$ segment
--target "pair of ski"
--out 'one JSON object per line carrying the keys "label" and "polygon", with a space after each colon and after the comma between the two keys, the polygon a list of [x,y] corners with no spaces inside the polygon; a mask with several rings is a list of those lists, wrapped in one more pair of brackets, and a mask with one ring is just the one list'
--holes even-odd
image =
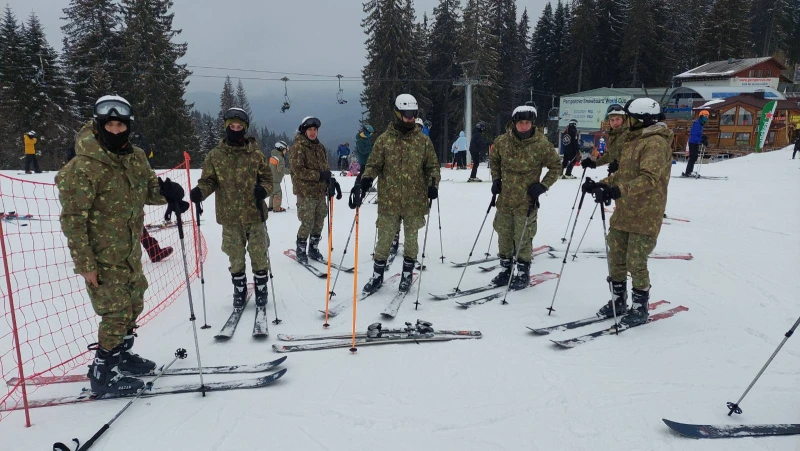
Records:
{"label": "pair of ski", "polygon": [[[500,257],[487,257],[487,258],[458,263],[450,261],[453,266],[458,268],[462,268],[466,266],[471,266],[500,260]],[[544,246],[539,246],[532,249],[532,257],[548,253],[553,251],[553,247],[546,245],[542,245]]]}
{"label": "pair of ski", "polygon": [[764,424],[760,425],[748,424],[714,425],[689,424],[676,422],[665,419],[661,420],[672,430],[686,437],[698,439],[707,438],[730,438],[753,437],[795,435],[800,434],[800,424]]}
{"label": "pair of ski", "polygon": [[[245,305],[240,309],[235,308],[221,329],[213,338],[223,341],[232,338],[245,309],[254,295],[254,284],[248,284]],[[266,311],[266,306],[256,306],[256,310],[255,315],[252,333],[252,338],[264,338],[268,337],[268,321]]]}
{"label": "pair of ski", "polygon": [[[505,285],[499,286],[493,283],[486,284],[488,285],[467,290],[461,290],[446,294],[436,294],[428,293],[434,300],[449,300],[472,295],[500,288],[504,288]],[[486,303],[504,296],[505,291],[495,293],[465,302],[455,301],[459,306],[464,308],[468,308]],[[558,274],[552,273],[548,271],[538,274],[531,275],[529,281],[529,288],[538,285],[546,281],[559,278]]]}
{"label": "pair of ski", "polygon": [[[263,376],[235,381],[213,382],[205,383],[205,392],[214,392],[265,387],[280,379],[287,372],[285,368],[277,372]],[[33,408],[54,406],[132,397],[136,394],[95,396],[90,390],[83,388],[78,395],[29,400],[28,407]],[[214,374],[251,374],[267,372],[279,366],[286,360],[285,356],[275,360],[258,364],[206,367],[202,369],[203,375]],[[151,387],[143,393],[141,397],[150,397],[175,394],[201,392],[201,387],[197,383],[163,387]],[[69,375],[60,377],[42,376],[25,380],[25,385],[43,385],[56,383],[87,382],[88,378],[83,375]],[[199,369],[195,368],[171,368],[162,374],[157,371],[144,375],[136,376],[142,378],[149,378],[159,376],[185,376],[199,374]],[[19,379],[11,379],[6,384],[15,385],[19,384]],[[15,410],[23,407],[15,407],[7,408],[3,406],[0,411]]]}
{"label": "pair of ski", "polygon": [[[327,266],[328,262],[324,260],[315,260],[309,259],[309,261],[304,263],[297,260],[296,253],[294,249],[288,249],[284,251],[284,255],[295,261],[304,267],[310,272],[316,276],[320,278],[327,278],[327,273],[320,270],[316,267],[309,262],[314,261],[320,263]],[[354,268],[350,268],[342,267],[335,263],[331,262],[330,264],[332,268],[339,269],[347,273],[352,273],[354,270]]]}
{"label": "pair of ski", "polygon": [[[603,336],[614,335],[620,333],[637,326],[629,326],[623,323],[602,330],[565,340],[551,340],[554,344],[564,348],[572,348],[596,339]],[[538,335],[548,335],[552,332],[570,330],[601,322],[609,321],[611,318],[596,316],[547,327],[541,328],[527,327],[533,332]],[[681,305],[661,312],[650,315],[646,324],[657,321],[673,317],[675,314],[689,310],[687,307]],[[652,303],[648,306],[651,311],[664,304],[669,304],[669,302],[663,300]],[[621,315],[616,318],[620,319],[625,316]]]}
{"label": "pair of ski", "polygon": [[718,180],[726,180],[729,178],[726,176],[711,176],[697,175],[693,175],[691,176],[671,176],[671,178],[690,179],[697,179]]}

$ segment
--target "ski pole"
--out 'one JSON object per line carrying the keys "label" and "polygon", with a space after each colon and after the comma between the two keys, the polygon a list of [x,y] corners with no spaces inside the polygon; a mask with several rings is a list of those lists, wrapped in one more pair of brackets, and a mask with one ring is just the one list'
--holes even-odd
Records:
{"label": "ski pole", "polygon": [[[607,232],[605,212],[605,204],[601,204],[600,206],[604,237],[604,241],[608,273],[607,280],[611,297],[611,309],[613,314],[614,324],[614,328],[617,335],[619,334],[618,321],[616,311],[616,307],[614,304],[614,300],[613,287],[611,275],[611,265],[608,253],[609,253],[609,248],[607,238]],[[596,192],[594,196],[598,196]],[[610,205],[610,201],[606,204]]]}
{"label": "ski pole", "polygon": [[[209,329],[211,326],[207,324],[206,306],[205,287],[204,272],[203,257],[202,246],[202,242],[198,242],[198,258],[200,270],[201,290],[202,296],[202,300],[204,319],[204,324],[200,329]],[[200,231],[200,219],[203,212],[202,207],[200,202],[195,204],[196,208],[196,216],[198,232]]]}
{"label": "ski pole", "polygon": [[351,209],[355,208],[355,215],[354,224],[355,232],[354,255],[353,302],[352,338],[352,342],[350,350],[351,354],[357,352],[356,341],[357,304],[358,294],[358,261],[359,239],[359,223],[360,207],[363,200],[363,197],[359,191],[355,190],[350,193],[349,205]]}
{"label": "ski pole", "polygon": [[790,330],[785,333],[783,339],[766,363],[761,369],[755,378],[750,384],[736,403],[727,402],[727,407],[730,409],[728,415],[729,417],[734,413],[741,414],[742,410],[739,405],[767,368],[775,357],[795,331],[800,323],[800,319],[799,317]]}
{"label": "ski pole", "polygon": [[493,228],[492,231],[490,235],[490,240],[489,245],[487,249],[487,251],[484,255],[488,258],[491,256],[490,251],[494,233],[495,232]]}
{"label": "ski pole", "polygon": [[[567,246],[562,263],[562,266],[558,276],[557,283],[551,303],[551,306],[547,308],[549,312],[548,313],[548,317],[554,310],[553,306],[556,298],[564,268],[567,262],[567,255],[568,255],[570,246],[572,241],[579,216],[586,193],[584,192],[580,197],[580,201],[578,205],[578,208],[570,237]],[[579,192],[582,192],[581,188],[582,184],[579,188]]]}
{"label": "ski pole", "polygon": [[700,159],[698,160],[700,160],[697,171],[694,172],[697,174],[697,178],[700,178],[700,170],[702,166],[704,158],[705,150],[705,146],[701,144]]}
{"label": "ski pole", "polygon": [[[176,350],[174,359],[160,370],[159,374],[149,381],[137,391],[135,395],[126,405],[105,424],[87,441],[81,446],[80,441],[76,438],[71,439],[76,443],[76,451],[84,451],[89,449],[110,427],[142,394],[151,390],[154,383],[179,359],[185,359],[187,355],[186,349],[180,348]],[[59,442],[53,445],[54,451],[72,451],[64,444]]]}
{"label": "ski pole", "polygon": [[336,295],[335,291],[335,287],[338,281],[339,275],[341,274],[344,261],[352,236],[354,230],[356,218],[354,216],[353,224],[352,224],[344,250],[337,272],[334,282],[330,290],[330,296],[332,297]]}
{"label": "ski pole", "polygon": [[570,216],[567,223],[565,230],[564,235],[561,240],[562,244],[567,242],[566,235],[569,228],[569,224],[572,220],[572,216],[575,210],[575,206],[577,202],[579,196],[581,192],[581,189],[587,168],[583,168],[583,172],[573,204]]}
{"label": "ski pole", "polygon": [[579,242],[572,257],[573,261],[577,258],[579,250],[585,237],[589,227],[593,219],[593,217],[597,210],[597,204],[595,204],[595,206],[591,216],[590,217],[580,241]]}
{"label": "ski pole", "polygon": [[440,249],[441,255],[440,259],[442,262],[442,264],[444,264],[445,258],[443,254],[443,246],[442,233],[441,218],[441,214],[439,200],[438,195],[436,200],[437,202],[438,223],[440,238]]}
{"label": "ski pole", "polygon": [[514,260],[512,263],[511,271],[504,296],[501,305],[507,305],[508,303],[506,299],[510,290],[510,286],[514,276],[514,270],[515,272],[517,261],[518,263],[519,254],[523,246],[522,242],[526,232],[527,226],[529,222],[531,215],[533,211],[538,209],[538,200],[534,199],[529,206],[519,241],[516,243],[517,249]]}
{"label": "ski pole", "polygon": [[267,260],[267,264],[269,269],[270,289],[272,294],[275,319],[271,322],[276,325],[283,321],[278,318],[277,309],[277,300],[274,285],[274,276],[272,270],[271,258],[269,252],[269,237],[265,214],[263,207],[263,203],[256,199],[256,204],[260,214],[263,226],[266,247],[265,249]]}
{"label": "ski pole", "polygon": [[460,291],[460,285],[462,281],[476,246],[481,233],[489,214],[491,210],[496,204],[496,199],[497,195],[493,195],[478,233],[476,237],[466,263],[464,269],[457,285],[454,289],[456,293]]}
{"label": "ski pole", "polygon": [[[419,300],[421,289],[425,255],[427,242],[428,232],[430,221],[430,215],[432,207],[433,199],[430,199],[428,213],[426,221],[425,233],[421,259],[420,263],[419,284],[418,282],[417,297],[415,303],[415,310],[417,310],[419,305],[420,305]],[[435,186],[435,178],[431,178],[431,186]],[[413,282],[413,269],[412,271],[412,284]]]}
{"label": "ski pole", "polygon": [[334,209],[333,202],[333,196],[331,192],[333,187],[331,178],[328,187],[328,245],[327,272],[325,306],[325,322],[322,326],[327,329],[330,326],[328,322],[328,316],[329,304],[332,291],[331,288],[331,269],[332,245],[332,227]]}
{"label": "ski pole", "polygon": [[283,182],[284,190],[283,190],[286,194],[287,203],[287,207],[289,207],[289,193],[287,189],[286,188],[286,182],[285,178],[281,181]]}

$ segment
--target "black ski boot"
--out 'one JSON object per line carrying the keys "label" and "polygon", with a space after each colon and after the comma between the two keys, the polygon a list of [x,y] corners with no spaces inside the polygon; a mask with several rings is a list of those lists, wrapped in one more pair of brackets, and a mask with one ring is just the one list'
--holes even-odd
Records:
{"label": "black ski boot", "polygon": [[512,261],[509,259],[501,258],[500,260],[501,272],[497,276],[493,278],[491,282],[497,286],[507,286],[511,275]]}
{"label": "black ski boot", "polygon": [[308,258],[320,262],[324,262],[324,256],[319,252],[318,246],[321,240],[321,236],[314,236],[312,235],[309,241]]}
{"label": "black ski boot", "polygon": [[403,266],[401,278],[399,286],[399,292],[408,292],[412,284],[413,270],[415,266],[416,262],[414,259],[404,258],[403,262]]}
{"label": "black ski boot", "polygon": [[156,366],[155,362],[141,357],[129,351],[133,348],[136,332],[132,329],[127,333],[121,346],[120,361],[118,365],[119,371],[125,375],[130,375],[132,376],[148,374],[155,370]]}
{"label": "black ski boot", "polygon": [[619,282],[612,281],[612,287],[613,293],[612,300],[607,302],[597,313],[597,317],[614,318],[614,313],[612,310],[612,303],[616,311],[616,316],[625,315],[627,310],[627,281]]}
{"label": "black ski boot", "polygon": [[399,231],[395,236],[391,245],[390,250],[390,254],[392,254],[396,255],[398,251],[399,245]]}
{"label": "black ski boot", "polygon": [[303,238],[303,239],[298,238],[296,241],[296,250],[295,252],[297,261],[303,264],[308,264],[308,257],[306,252],[307,244],[307,239]]}
{"label": "black ski boot", "polygon": [[374,261],[374,272],[371,278],[364,287],[363,290],[364,293],[375,293],[382,285],[384,277],[384,273],[386,262],[384,261]]}
{"label": "black ski boot", "polygon": [[649,292],[650,288],[643,290],[632,288],[632,309],[622,318],[621,323],[629,327],[635,327],[646,323],[649,317]]}
{"label": "black ski boot", "polygon": [[510,290],[521,290],[527,288],[529,284],[530,272],[530,262],[523,262],[519,261],[517,264],[517,271],[510,285]]}
{"label": "black ski boot", "polygon": [[109,394],[118,395],[127,395],[135,393],[144,386],[144,382],[137,378],[125,376],[121,373],[118,367],[121,357],[121,350],[119,346],[110,352],[97,344],[89,345],[89,350],[96,350],[96,354],[93,362],[89,367],[87,376],[90,380],[90,385],[92,392],[96,395],[105,395]]}
{"label": "black ski boot", "polygon": [[234,287],[233,302],[233,306],[235,310],[240,310],[244,308],[247,301],[247,281],[245,273],[239,273],[237,274],[232,274],[232,280]]}
{"label": "black ski boot", "polygon": [[259,271],[254,274],[255,296],[255,302],[257,307],[265,307],[268,302],[268,289],[267,285],[268,279],[268,275],[267,271]]}

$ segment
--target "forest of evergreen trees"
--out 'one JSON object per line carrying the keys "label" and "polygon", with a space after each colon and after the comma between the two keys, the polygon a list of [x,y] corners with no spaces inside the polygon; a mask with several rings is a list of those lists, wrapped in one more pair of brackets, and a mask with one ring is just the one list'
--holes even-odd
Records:
{"label": "forest of evergreen trees", "polygon": [[463,73],[460,63],[477,59],[477,72],[492,85],[473,88],[473,123],[483,119],[496,135],[503,130],[513,108],[533,98],[543,117],[551,106],[558,106],[558,96],[599,87],[668,87],[674,75],[709,61],[757,56],[775,56],[789,67],[800,61],[800,0],[559,0],[548,3],[538,20],[532,21],[526,10],[519,14],[514,0],[440,0],[431,17],[424,13],[420,20],[415,13],[413,0],[369,0],[364,3],[365,18],[362,24],[365,33],[368,61],[362,72],[365,84],[361,99],[368,109],[373,125],[381,131],[392,118],[393,97],[402,92],[414,93],[420,103],[424,116],[434,122],[431,137],[441,157],[463,127],[463,88],[453,84]]}

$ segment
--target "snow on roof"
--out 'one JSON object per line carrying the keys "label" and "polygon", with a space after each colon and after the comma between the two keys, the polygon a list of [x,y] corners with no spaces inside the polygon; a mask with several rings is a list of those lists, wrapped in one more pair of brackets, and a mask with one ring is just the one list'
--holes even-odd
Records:
{"label": "snow on roof", "polygon": [[730,76],[736,73],[749,68],[766,61],[772,59],[772,57],[764,57],[760,58],[756,58],[734,59],[718,61],[707,63],[675,76],[674,78],[720,77]]}
{"label": "snow on roof", "polygon": [[704,100],[723,99],[745,93],[752,93],[764,91],[766,99],[775,100],[786,100],[785,96],[777,90],[768,87],[752,86],[692,86],[690,87],[684,86],[675,89],[670,96],[677,95],[683,93],[696,93]]}
{"label": "snow on roof", "polygon": [[726,101],[723,99],[715,99],[707,102],[700,106],[692,109],[697,110],[699,110],[706,109],[714,104],[723,103]]}

